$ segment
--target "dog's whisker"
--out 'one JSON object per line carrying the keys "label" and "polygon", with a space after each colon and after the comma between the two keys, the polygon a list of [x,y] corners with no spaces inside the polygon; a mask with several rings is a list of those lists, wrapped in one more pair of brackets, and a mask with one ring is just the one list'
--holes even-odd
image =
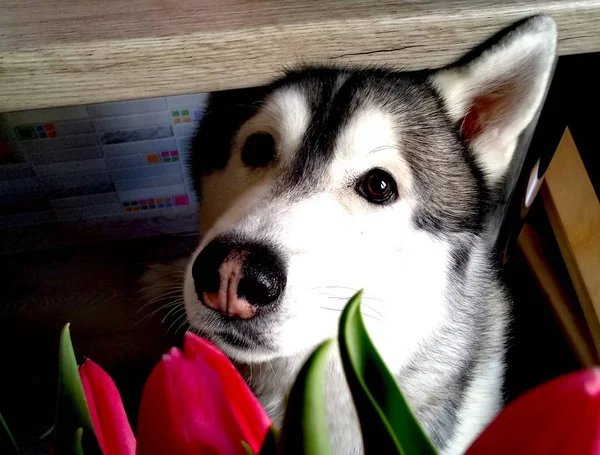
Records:
{"label": "dog's whisker", "polygon": [[153,316],[159,312],[163,310],[172,306],[174,302],[166,302],[168,303],[162,305],[148,314],[144,316],[137,321],[137,323],[140,323]]}
{"label": "dog's whisker", "polygon": [[177,329],[175,330],[174,335],[178,335],[176,334],[188,323],[187,318],[184,317],[183,320]]}
{"label": "dog's whisker", "polygon": [[170,291],[162,294],[145,303],[138,311],[138,312],[142,310],[148,306],[148,305],[152,305],[154,303],[159,302],[168,298],[172,298],[176,296],[178,294],[183,294],[183,289],[177,289]]}
{"label": "dog's whisker", "polygon": [[176,312],[179,307],[183,302],[182,299],[181,301],[175,302],[171,304],[174,308],[173,308],[165,315],[161,321],[161,323],[165,323],[169,316],[175,312]]}
{"label": "dog's whisker", "polygon": [[175,294],[181,294],[183,293],[183,289],[179,288],[178,289],[174,289],[170,291],[164,293],[152,299],[145,304],[148,305],[157,301],[165,297],[171,296]]}
{"label": "dog's whisker", "polygon": [[[326,293],[321,292],[320,295],[332,298],[349,301],[351,297],[332,294]],[[367,296],[363,296],[361,300],[364,302],[365,301],[372,301],[380,303],[384,303],[384,301],[383,300]]]}
{"label": "dog's whisker", "polygon": [[[384,316],[372,305],[367,302],[372,299],[367,299],[362,301],[361,302],[361,307],[364,308],[368,309],[374,312],[380,316],[380,318]],[[346,303],[349,300],[345,297],[340,297],[326,294],[322,294],[320,295],[324,296],[329,299],[333,300],[337,300]],[[381,301],[376,300],[375,302],[380,303],[384,303]]]}
{"label": "dog's whisker", "polygon": [[270,367],[272,373],[272,377],[274,381],[276,381],[277,386],[278,390],[278,393],[281,393],[282,389],[282,385],[280,381],[277,379],[279,379],[277,374],[276,373],[274,368],[272,362],[268,362],[268,364]]}
{"label": "dog's whisker", "polygon": [[[180,287],[176,287],[178,288],[173,288],[164,292],[157,294],[145,303],[145,305],[151,304],[163,297],[168,296],[177,292],[179,292],[183,295],[183,289]],[[137,301],[144,301],[143,297],[139,297]]]}
{"label": "dog's whisker", "polygon": [[[342,307],[341,309],[328,307],[320,306],[321,310],[322,309],[333,311],[340,313],[344,312]],[[361,315],[366,316],[364,317],[369,317],[377,321],[381,321],[381,319],[375,316],[370,314],[363,311],[361,311]]]}
{"label": "dog's whisker", "polygon": [[[311,291],[323,289],[334,292],[333,290],[338,289],[347,290],[352,292],[352,295],[345,298],[349,299],[360,290],[351,287],[343,286],[319,286],[309,289]],[[368,293],[363,292],[362,299],[367,299],[372,300],[383,301],[382,299],[375,297]]]}
{"label": "dog's whisker", "polygon": [[139,320],[137,323],[140,323],[148,319],[162,311],[172,307],[177,307],[183,303],[183,299],[179,299],[179,300],[169,302],[160,306],[159,308],[153,311]]}
{"label": "dog's whisker", "polygon": [[185,308],[180,309],[183,310],[181,315],[178,315],[167,329],[166,334],[167,336],[169,333],[169,332],[174,325],[181,322],[181,321],[183,317],[185,320],[186,315]]}
{"label": "dog's whisker", "polygon": [[[172,295],[168,296],[163,296],[160,298],[152,302],[144,304],[143,306],[136,311],[136,315],[140,314],[141,312],[147,308],[152,305],[160,304],[166,300],[173,299],[177,298],[179,296],[175,295]],[[183,299],[181,296],[181,300]]]}
{"label": "dog's whisker", "polygon": [[137,291],[136,290],[136,294],[139,294],[148,291],[152,289],[161,288],[161,287],[167,290],[173,289],[181,287],[184,283],[172,284],[167,284],[161,283],[159,284],[155,284],[142,287]]}

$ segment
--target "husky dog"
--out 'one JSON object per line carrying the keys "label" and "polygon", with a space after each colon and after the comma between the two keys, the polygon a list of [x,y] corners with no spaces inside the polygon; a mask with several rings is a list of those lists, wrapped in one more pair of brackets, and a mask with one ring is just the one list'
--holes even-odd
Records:
{"label": "husky dog", "polygon": [[[543,100],[555,62],[556,28],[551,18],[539,16],[521,22],[451,66],[432,71],[404,72],[378,68],[370,69],[317,67],[292,71],[266,88],[215,96],[194,138],[191,170],[200,202],[201,240],[186,269],[183,292],[188,321],[192,328],[214,342],[234,361],[275,422],[280,422],[287,392],[306,356],[323,340],[336,336],[340,313],[348,298],[359,289],[365,289],[362,308],[367,330],[431,440],[443,454],[461,454],[501,408],[504,359],[509,300],[494,267],[486,227],[494,197],[503,182],[520,134],[530,124]],[[360,453],[362,445],[359,427],[338,359],[333,355],[327,370],[326,387],[330,437],[337,454]]]}

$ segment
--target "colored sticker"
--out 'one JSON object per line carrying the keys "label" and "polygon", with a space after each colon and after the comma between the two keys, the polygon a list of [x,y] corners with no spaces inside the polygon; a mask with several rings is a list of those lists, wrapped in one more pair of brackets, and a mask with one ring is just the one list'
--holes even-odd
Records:
{"label": "colored sticker", "polygon": [[160,156],[157,154],[148,154],[146,157],[146,159],[149,164],[153,164],[160,163]]}
{"label": "colored sticker", "polygon": [[175,196],[172,198],[174,207],[175,206],[178,206],[189,205],[189,199],[187,195],[182,195],[178,196]]}

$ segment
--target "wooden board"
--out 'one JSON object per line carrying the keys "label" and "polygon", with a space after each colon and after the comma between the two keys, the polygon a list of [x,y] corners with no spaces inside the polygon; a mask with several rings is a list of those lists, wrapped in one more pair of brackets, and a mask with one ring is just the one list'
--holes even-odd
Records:
{"label": "wooden board", "polygon": [[591,333],[598,352],[600,352],[600,205],[570,132],[567,130],[563,136],[555,155],[546,173],[544,182],[541,189],[541,196],[555,236]]}
{"label": "wooden board", "polygon": [[350,63],[395,65],[410,69],[439,66],[448,63],[510,23],[536,13],[550,13],[559,25],[559,53],[566,54],[600,51],[600,1],[468,0],[356,1],[264,0],[114,0],[110,1],[76,0],[3,0],[0,8],[0,112],[219,90],[264,84],[280,73],[283,67],[305,63],[345,64]]}
{"label": "wooden board", "polygon": [[587,368],[598,365],[598,355],[588,327],[584,319],[577,310],[578,302],[570,298],[551,266],[552,262],[546,255],[540,238],[531,225],[526,224],[520,233],[517,244],[520,251],[523,255],[539,287],[545,296],[549,305],[580,365]]}

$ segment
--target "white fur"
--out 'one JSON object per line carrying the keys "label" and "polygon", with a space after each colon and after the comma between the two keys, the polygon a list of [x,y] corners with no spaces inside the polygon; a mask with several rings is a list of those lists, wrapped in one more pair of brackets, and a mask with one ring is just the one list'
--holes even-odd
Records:
{"label": "white fur", "polygon": [[[222,196],[215,201],[203,201],[203,212],[221,211],[193,257],[218,234],[233,233],[286,246],[288,267],[287,285],[281,310],[286,318],[281,325],[272,329],[272,335],[280,349],[270,357],[291,355],[309,350],[323,340],[336,335],[340,312],[347,299],[359,289],[365,289],[364,312],[367,325],[383,355],[393,370],[397,370],[421,340],[429,334],[444,317],[443,294],[449,247],[424,231],[416,230],[410,222],[413,202],[410,197],[410,173],[397,148],[398,140],[389,115],[376,108],[363,110],[340,134],[337,157],[331,167],[325,187],[318,195],[292,202],[286,197],[274,198],[270,191],[273,180],[267,175],[260,176],[260,183],[252,183],[256,177],[241,166],[236,155],[224,172],[205,179],[205,191]],[[294,90],[273,95],[259,114],[241,129],[239,135],[246,136],[260,130],[289,132],[297,143],[306,122],[302,100]],[[389,208],[373,207],[363,200],[348,183],[373,167],[381,167],[392,172],[405,192],[403,199]],[[203,324],[202,314],[211,312],[198,304],[191,275],[192,260],[188,268],[185,289],[185,300],[191,323]],[[229,355],[241,361],[263,361],[269,358],[267,353],[242,353],[229,346],[223,347]],[[243,193],[230,202],[225,196],[232,193],[233,185],[225,184],[234,181],[243,183],[235,188]]]}
{"label": "white fur", "polygon": [[[416,228],[412,219],[417,206],[415,180],[401,150],[403,132],[396,124],[393,113],[366,100],[338,134],[333,157],[307,194],[281,190],[284,171],[291,164],[311,121],[307,97],[299,86],[283,87],[271,94],[253,117],[245,122],[234,137],[231,157],[226,167],[202,178],[201,227],[203,237],[187,268],[184,285],[184,301],[190,324],[207,334],[217,322],[215,314],[199,303],[192,277],[192,263],[200,251],[213,239],[223,233],[279,246],[287,265],[287,284],[277,309],[279,321],[268,328],[268,336],[276,349],[243,351],[224,342],[218,343],[227,355],[250,368],[245,377],[274,420],[279,423],[286,394],[307,354],[322,340],[336,336],[342,306],[358,289],[365,288],[362,309],[368,331],[391,371],[398,374],[430,339],[446,337],[438,347],[442,354],[425,374],[402,379],[409,403],[428,403],[440,393],[438,379],[453,372],[457,362],[463,361],[469,336],[441,332],[449,327],[468,327],[469,309],[450,311],[450,303],[460,301],[465,295],[453,295],[450,270],[454,266],[449,238]],[[475,100],[490,93],[505,94],[500,115],[491,111],[479,135],[471,140],[471,146],[492,183],[503,176],[520,133],[532,118],[543,97],[551,70],[555,32],[553,22],[535,18],[528,28],[515,32],[499,45],[464,67],[442,70],[431,79],[445,99],[448,111],[456,122],[464,117]],[[477,280],[477,275],[488,274],[486,245],[475,236],[462,239],[473,247],[466,278],[490,287],[483,295],[478,288],[461,291],[492,299],[482,303],[491,308],[486,334],[489,360],[478,368],[463,397],[456,417],[458,424],[443,453],[448,455],[462,452],[500,408],[503,364],[503,337],[506,320],[506,298],[488,278]],[[327,401],[335,454],[357,453],[360,449],[357,421],[349,417],[353,411],[338,360],[333,358],[328,368]],[[385,169],[396,179],[400,199],[387,207],[369,204],[356,191],[355,180],[375,167]],[[270,166],[251,170],[241,163],[240,151],[248,135],[264,131],[275,137],[277,157]],[[503,92],[510,86],[517,92]]]}
{"label": "white fur", "polygon": [[479,160],[491,181],[496,182],[503,177],[513,155],[518,137],[531,122],[544,97],[552,71],[555,56],[557,32],[555,23],[550,17],[539,16],[527,22],[527,26],[515,30],[498,45],[486,51],[478,58],[469,64],[440,71],[433,76],[432,80],[444,97],[450,114],[458,121],[465,116],[477,100],[487,97],[499,99],[497,108],[483,113],[482,122],[486,123],[481,133],[472,139],[472,147],[478,155]]}

